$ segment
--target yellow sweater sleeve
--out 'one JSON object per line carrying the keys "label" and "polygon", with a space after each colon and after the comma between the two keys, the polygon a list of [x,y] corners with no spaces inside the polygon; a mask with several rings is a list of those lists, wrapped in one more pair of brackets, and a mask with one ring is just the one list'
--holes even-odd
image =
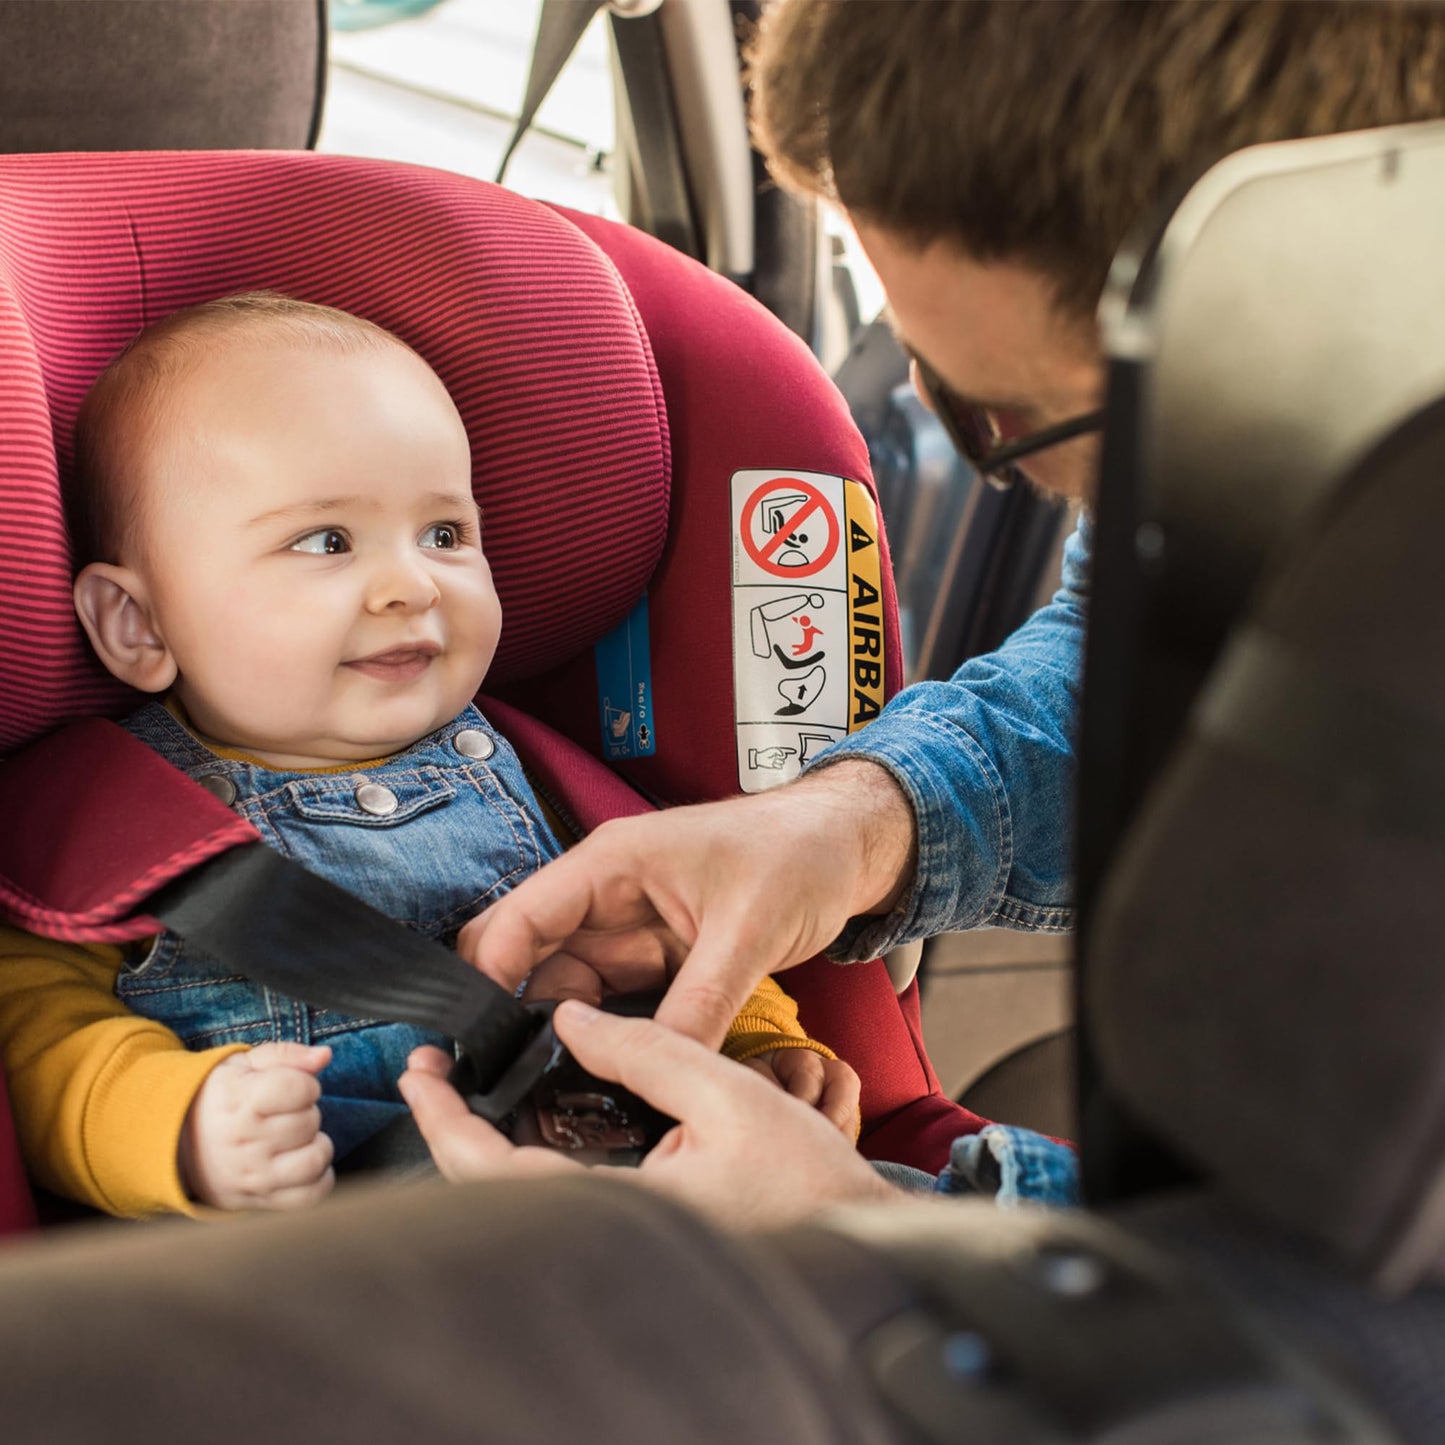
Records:
{"label": "yellow sweater sleeve", "polygon": [[797,1003],[771,978],[765,978],[754,992],[730,1027],[722,1045],[722,1052],[731,1059],[742,1062],[782,1048],[807,1049],[832,1059],[837,1057],[827,1046],[808,1038],[798,1019]]}
{"label": "yellow sweater sleeve", "polygon": [[130,1011],[113,990],[123,956],[118,946],[65,944],[0,926],[0,1049],[22,1150],[31,1175],[46,1188],[116,1215],[137,1216],[167,1211],[195,1214],[199,1207],[185,1196],[176,1166],[182,1122],[210,1070],[243,1045],[190,1053],[171,1031]]}

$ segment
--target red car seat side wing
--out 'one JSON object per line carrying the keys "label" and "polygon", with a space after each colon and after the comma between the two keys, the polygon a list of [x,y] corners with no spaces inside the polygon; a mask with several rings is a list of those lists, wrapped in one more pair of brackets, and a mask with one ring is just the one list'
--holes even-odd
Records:
{"label": "red car seat side wing", "polygon": [[511,743],[520,757],[534,787],[562,816],[564,822],[575,825],[581,834],[588,833],[607,820],[652,812],[654,806],[583,748],[515,706],[482,696],[477,703]]}
{"label": "red car seat side wing", "polygon": [[36,1222],[35,1211],[12,1123],[3,1073],[0,1073],[0,1237],[34,1227]]}
{"label": "red car seat side wing", "polygon": [[[867,449],[840,394],[805,345],[738,286],[630,227],[557,208],[605,253],[629,290],[649,337],[665,400],[672,453],[671,496],[666,544],[647,584],[656,747],[652,755],[617,761],[616,769],[648,797],[668,804],[726,797],[739,791],[734,703],[730,479],[735,472],[754,469],[800,470],[847,478],[874,493]],[[531,674],[503,689],[508,699],[550,722],[596,756],[599,750],[596,667],[589,649],[551,670]],[[898,613],[885,540],[879,536],[886,697],[903,685]]]}
{"label": "red car seat side wing", "polygon": [[17,753],[0,768],[0,808],[8,822],[0,837],[0,916],[41,936],[75,941],[120,942],[146,937],[160,930],[156,919],[133,911],[151,893],[227,849],[260,840],[252,826],[118,725],[102,719],[86,719],[62,728]]}

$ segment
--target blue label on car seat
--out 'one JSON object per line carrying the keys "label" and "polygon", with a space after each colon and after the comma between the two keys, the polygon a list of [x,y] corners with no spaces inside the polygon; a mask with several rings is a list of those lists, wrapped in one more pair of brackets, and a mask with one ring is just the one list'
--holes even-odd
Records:
{"label": "blue label on car seat", "polygon": [[628,617],[594,645],[604,758],[611,760],[652,756],[655,748],[647,597],[645,593]]}

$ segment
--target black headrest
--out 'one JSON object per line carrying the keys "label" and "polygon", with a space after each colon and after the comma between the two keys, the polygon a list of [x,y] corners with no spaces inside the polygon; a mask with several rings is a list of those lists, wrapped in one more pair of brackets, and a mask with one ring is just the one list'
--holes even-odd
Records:
{"label": "black headrest", "polygon": [[319,126],[326,71],[327,0],[233,0],[206,4],[193,0],[0,0],[0,151],[8,153],[174,149],[302,149],[313,145]]}

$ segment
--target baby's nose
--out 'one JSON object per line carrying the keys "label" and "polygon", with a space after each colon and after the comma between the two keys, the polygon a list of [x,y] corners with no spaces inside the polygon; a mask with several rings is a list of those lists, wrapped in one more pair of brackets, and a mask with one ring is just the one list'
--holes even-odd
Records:
{"label": "baby's nose", "polygon": [[426,610],[436,605],[440,596],[436,583],[420,558],[413,555],[390,557],[374,569],[368,591],[367,608],[372,612]]}

